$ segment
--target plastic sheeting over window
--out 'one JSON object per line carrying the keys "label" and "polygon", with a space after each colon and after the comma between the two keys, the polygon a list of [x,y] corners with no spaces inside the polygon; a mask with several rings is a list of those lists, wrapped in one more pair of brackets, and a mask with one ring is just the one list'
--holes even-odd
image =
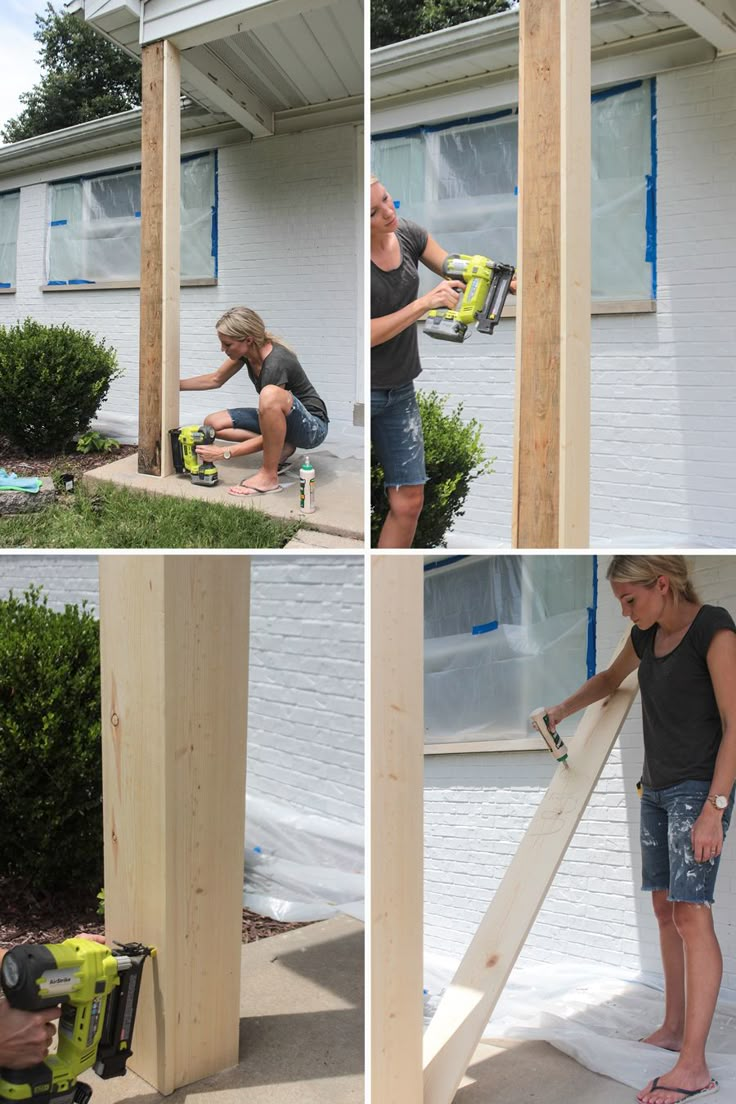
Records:
{"label": "plastic sheeting over window", "polygon": [[20,193],[17,191],[0,195],[0,287],[14,287],[16,279],[16,259]]}
{"label": "plastic sheeting over window", "polygon": [[[141,175],[139,167],[120,172],[83,178],[50,185],[50,220],[48,240],[48,284],[83,284],[119,280],[137,282],[140,277],[140,253]],[[183,278],[214,277],[216,272],[216,154],[210,153],[182,161],[180,197],[181,227],[181,274]]]}
{"label": "plastic sheeting over window", "polygon": [[512,739],[529,736],[528,717],[533,708],[562,700],[594,672],[595,562],[594,557],[553,555],[468,557],[425,567],[425,722],[427,743],[452,743]]}
{"label": "plastic sheeting over window", "polygon": [[[504,262],[517,263],[518,120],[515,113],[508,111],[484,120],[464,120],[373,140],[373,170],[400,206],[400,213],[426,227],[448,252],[479,253]],[[594,299],[637,300],[653,296],[656,235],[654,109],[653,82],[644,81],[593,95],[592,112],[592,284]]]}

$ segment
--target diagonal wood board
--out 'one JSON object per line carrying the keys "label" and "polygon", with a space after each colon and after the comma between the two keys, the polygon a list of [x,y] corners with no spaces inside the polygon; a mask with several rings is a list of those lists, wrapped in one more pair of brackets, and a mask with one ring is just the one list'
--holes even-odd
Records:
{"label": "diagonal wood board", "polygon": [[[585,712],[573,738],[568,742],[569,764],[559,766],[452,981],[443,996],[424,1037],[424,1104],[447,1104],[451,1103],[542,904],[638,691],[638,677],[634,671],[610,698],[590,706]],[[617,650],[629,638],[626,633]]]}

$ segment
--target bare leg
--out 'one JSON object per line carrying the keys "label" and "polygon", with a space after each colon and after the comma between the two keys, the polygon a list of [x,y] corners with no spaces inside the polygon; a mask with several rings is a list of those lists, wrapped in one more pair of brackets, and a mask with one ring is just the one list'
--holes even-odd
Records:
{"label": "bare leg", "polygon": [[424,486],[420,484],[387,488],[389,511],[382,527],[378,542],[378,548],[411,548],[424,500]]}
{"label": "bare leg", "polygon": [[[705,1048],[715,1009],[722,976],[722,956],[713,925],[712,912],[709,906],[677,902],[674,906],[674,920],[684,945],[686,1002],[684,1033],[681,1051],[677,1061],[672,1068],[660,1076],[661,1085],[677,1086],[687,1090],[696,1090],[709,1084],[711,1079],[705,1056]],[[649,1086],[637,1096],[643,1104],[679,1104],[683,1096],[661,1087],[654,1090]]]}
{"label": "bare leg", "polygon": [[665,984],[665,1011],[663,1025],[642,1041],[665,1049],[679,1051],[682,1043],[685,1017],[685,967],[683,942],[675,924],[673,903],[667,900],[668,891],[664,890],[652,893],[652,902],[659,929],[660,945]]}
{"label": "bare leg", "polygon": [[260,392],[259,409],[259,417],[262,439],[263,456],[261,468],[246,480],[240,489],[232,487],[231,492],[239,491],[247,495],[249,487],[256,491],[267,491],[275,489],[278,485],[278,465],[286,444],[286,419],[292,408],[293,398],[291,392],[273,385],[268,385]]}
{"label": "bare leg", "polygon": [[[222,410],[209,415],[204,419],[204,424],[211,425],[215,428],[217,438],[239,443],[262,436],[253,431],[234,428],[231,417],[227,410]],[[295,452],[295,446],[285,441],[279,460],[279,465]]]}

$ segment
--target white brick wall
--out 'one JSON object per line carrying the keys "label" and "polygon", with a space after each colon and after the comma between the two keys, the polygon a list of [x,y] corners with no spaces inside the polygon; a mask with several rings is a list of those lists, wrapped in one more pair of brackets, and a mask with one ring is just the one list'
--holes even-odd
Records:
{"label": "white brick wall", "polygon": [[[732,56],[703,66],[662,75],[657,79],[658,129],[658,302],[656,315],[594,316],[592,331],[591,547],[635,546],[726,547],[736,546],[736,437],[733,432],[736,404],[733,377],[736,336],[736,106],[736,58]],[[420,385],[464,402],[465,417],[475,416],[484,426],[483,441],[489,454],[496,457],[495,473],[474,483],[449,544],[455,547],[510,545],[513,454],[514,358],[515,322],[506,321],[489,340],[476,335],[462,347],[446,346],[419,335],[424,367]]]}
{"label": "white brick wall", "polygon": [[[643,758],[640,706],[637,699],[528,940],[521,960],[526,963],[573,959],[606,963],[661,976],[658,941],[648,895],[641,893],[638,836],[638,800],[635,789]],[[473,935],[556,767],[544,748],[537,753],[431,756],[425,760],[425,946],[430,951],[459,958]],[[724,999],[736,999],[736,832],[728,839],[717,886],[714,916],[724,955]],[[693,575],[703,600],[725,605],[736,615],[736,556],[715,555],[695,557]],[[598,669],[604,667],[626,626],[605,579],[606,559],[599,563],[600,584],[597,629]],[[566,741],[576,728],[572,717],[561,728]]]}
{"label": "white brick wall", "polygon": [[[253,559],[251,598],[251,644],[248,755],[248,793],[273,798],[287,806],[351,824],[363,823],[363,559],[352,556],[281,557]],[[48,556],[0,556],[0,599],[12,588],[19,596],[30,583],[42,585],[53,609],[87,600],[96,613],[98,608],[97,557],[80,555]]]}
{"label": "white brick wall", "polygon": [[[262,314],[268,328],[292,346],[327,405],[332,424],[323,450],[339,456],[362,456],[363,429],[353,426],[353,405],[361,397],[362,355],[359,345],[358,241],[362,215],[362,188],[358,178],[359,130],[349,125],[256,141],[222,145],[219,151],[219,285],[181,288],[181,372],[184,377],[211,370],[224,360],[213,328],[219,316],[232,305],[249,305]],[[139,293],[136,289],[44,293],[47,210],[46,182],[28,182],[21,192],[16,295],[0,295],[0,326],[31,316],[47,323],[67,322],[105,338],[117,351],[126,375],[114,382],[97,422],[100,428],[124,441],[136,441],[138,416]],[[218,392],[181,393],[181,423],[200,421],[207,412],[234,406],[257,405],[257,396],[244,370]],[[128,156],[117,154],[64,167],[67,175],[140,161],[139,150]],[[0,189],[18,186],[39,177],[36,171],[25,178],[0,179]],[[189,138],[185,152],[195,152]]]}

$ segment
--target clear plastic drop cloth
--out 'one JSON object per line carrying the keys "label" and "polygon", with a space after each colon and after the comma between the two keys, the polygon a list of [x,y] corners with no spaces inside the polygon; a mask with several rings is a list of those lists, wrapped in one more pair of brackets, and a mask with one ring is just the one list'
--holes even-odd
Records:
{"label": "clear plastic drop cloth", "polygon": [[16,262],[20,192],[14,192],[0,195],[0,285],[14,286],[16,279]]}
{"label": "clear plastic drop cloth", "polygon": [[245,872],[244,906],[258,913],[282,921],[317,921],[343,913],[364,919],[364,834],[362,826],[343,823],[297,810],[263,797],[248,795],[246,807]]}
{"label": "clear plastic drop cloth", "polygon": [[533,708],[561,700],[583,682],[588,675],[591,645],[594,559],[589,556],[464,557],[460,561],[425,572],[425,620],[424,669],[426,742],[451,743],[522,738],[531,734],[528,717]]}
{"label": "clear plastic drop cloth", "polygon": [[[576,961],[518,966],[512,973],[483,1036],[492,1039],[531,1039],[544,1040],[592,1071],[638,1089],[673,1066],[673,1053],[639,1041],[662,1023],[663,994],[658,985],[634,973],[597,963]],[[720,1082],[722,1100],[736,1100],[736,1005],[723,1001],[718,1005],[708,1042],[707,1055],[711,1076]],[[428,1023],[456,969],[457,962],[434,955],[425,957],[425,1019]]]}

